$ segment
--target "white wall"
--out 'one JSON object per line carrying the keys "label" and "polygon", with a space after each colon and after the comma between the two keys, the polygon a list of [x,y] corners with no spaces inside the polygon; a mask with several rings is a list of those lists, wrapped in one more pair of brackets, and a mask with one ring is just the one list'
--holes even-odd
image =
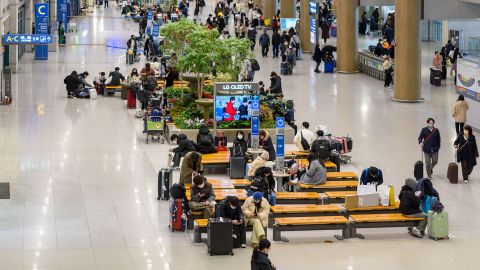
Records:
{"label": "white wall", "polygon": [[480,4],[476,3],[469,3],[462,0],[424,0],[424,18],[427,19],[475,19],[480,18]]}

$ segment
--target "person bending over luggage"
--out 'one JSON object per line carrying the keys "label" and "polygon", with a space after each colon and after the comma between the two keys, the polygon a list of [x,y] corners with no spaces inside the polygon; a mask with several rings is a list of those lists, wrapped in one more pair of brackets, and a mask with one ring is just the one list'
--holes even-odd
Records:
{"label": "person bending over luggage", "polygon": [[93,87],[91,84],[86,81],[86,77],[87,78],[89,74],[88,71],[86,71],[78,75],[78,77],[81,81],[81,84],[79,89],[76,93],[76,97],[81,98],[88,98],[89,96],[89,89]]}
{"label": "person bending over luggage", "polygon": [[473,134],[471,126],[467,125],[463,129],[463,134],[459,133],[458,138],[455,140],[454,145],[457,150],[457,162],[461,162],[462,174],[464,183],[468,183],[468,176],[472,173],[473,167],[477,165],[477,161],[476,160],[479,156],[478,150],[475,137]]}
{"label": "person bending over luggage", "polygon": [[251,260],[251,270],[276,270],[276,266],[272,263],[268,257],[268,253],[269,253],[271,246],[271,242],[267,239],[261,239],[258,246],[254,248]]}
{"label": "person bending over luggage", "polygon": [[188,153],[192,151],[196,151],[196,148],[193,142],[189,140],[185,134],[173,134],[170,136],[170,140],[171,144],[175,144],[175,143],[179,146],[177,147],[169,150],[169,151],[174,153],[171,166],[175,167],[179,167],[180,162],[181,158],[185,156]]}
{"label": "person bending over luggage", "polygon": [[202,159],[202,155],[199,153],[195,151],[191,151],[186,154],[181,165],[180,172],[180,177],[179,182],[183,184],[190,183],[192,182],[192,177],[194,177],[201,174],[202,172],[202,167],[201,163]]}
{"label": "person bending over luggage", "polygon": [[268,152],[269,156],[269,161],[271,161],[275,160],[276,154],[276,152],[270,136],[267,130],[260,130],[259,133],[259,148],[264,150]]}
{"label": "person bending over luggage", "polygon": [[240,238],[239,240],[242,248],[246,248],[246,240],[244,220],[244,215],[238,199],[236,196],[228,196],[219,203],[218,210],[218,217],[227,218],[231,220],[234,227],[234,231],[239,233],[235,235]]}
{"label": "person bending over luggage", "polygon": [[[235,139],[233,143],[233,147],[232,151],[236,152],[231,154],[233,155],[231,156],[240,156],[245,157],[247,153],[248,149],[248,145],[246,140],[245,139],[244,132],[240,130],[238,130],[236,134],[236,135]],[[239,150],[239,154],[238,152]]]}
{"label": "person bending over luggage", "polygon": [[252,180],[255,175],[255,173],[258,168],[265,166],[267,161],[269,160],[269,156],[268,152],[264,151],[262,151],[260,155],[257,156],[249,166],[248,175]]}
{"label": "person bending over luggage", "polygon": [[245,224],[253,226],[251,240],[252,248],[258,246],[260,240],[265,238],[265,231],[268,225],[268,217],[270,210],[270,206],[267,200],[263,197],[261,192],[255,192],[254,194],[246,199],[242,207],[243,215],[244,213]]}
{"label": "person bending over luggage", "polygon": [[309,130],[309,126],[310,126],[308,122],[303,122],[302,125],[301,129],[295,136],[293,141],[296,147],[301,151],[306,151],[310,150],[310,148],[314,141],[316,136],[313,132]]}
{"label": "person bending over luggage", "polygon": [[266,167],[262,166],[264,167],[260,167],[256,170],[248,191],[247,194],[249,196],[256,192],[261,192],[268,201],[271,206],[276,205],[276,199],[275,186],[276,182],[272,174],[272,170],[270,167]]}
{"label": "person bending over luggage", "polygon": [[365,169],[364,170],[361,175],[360,182],[361,185],[374,184],[375,184],[375,186],[381,185],[383,182],[383,175],[381,170],[373,166],[370,167]]}
{"label": "person bending over luggage", "polygon": [[306,170],[300,170],[297,174],[297,179],[289,181],[287,184],[296,186],[298,188],[300,184],[308,184],[312,185],[323,184],[327,181],[327,173],[326,168],[322,161],[314,153],[310,153],[307,157],[309,164]]}
{"label": "person bending over luggage", "polygon": [[67,97],[70,98],[76,98],[75,93],[80,87],[82,83],[82,81],[80,80],[76,71],[72,71],[70,75],[69,75],[64,79],[64,83],[66,84]]}
{"label": "person bending over luggage", "polygon": [[212,184],[208,183],[205,177],[201,176],[202,175],[198,175],[193,178],[193,184],[190,191],[191,197],[189,204],[190,209],[193,211],[202,211],[203,218],[207,218],[214,217],[215,213],[215,193]]}
{"label": "person bending over luggage", "polygon": [[202,124],[197,135],[197,147],[199,152],[203,154],[216,153],[217,151],[215,147],[214,139],[207,126],[208,125]]}
{"label": "person bending over luggage", "polygon": [[423,238],[424,233],[427,225],[427,216],[420,208],[420,198],[421,192],[415,192],[416,186],[416,181],[410,178],[405,180],[405,184],[402,188],[399,195],[400,203],[399,209],[402,214],[408,217],[420,217],[425,219],[420,221],[417,227],[409,228],[409,234],[416,237]]}

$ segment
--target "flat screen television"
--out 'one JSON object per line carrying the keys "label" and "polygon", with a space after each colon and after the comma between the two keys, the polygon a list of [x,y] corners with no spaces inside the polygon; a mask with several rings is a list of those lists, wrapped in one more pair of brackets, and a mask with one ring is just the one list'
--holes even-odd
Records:
{"label": "flat screen television", "polygon": [[281,30],[287,30],[287,31],[291,28],[296,28],[297,20],[296,18],[281,18],[280,21]]}
{"label": "flat screen television", "polygon": [[251,122],[252,100],[259,100],[259,96],[255,95],[216,95],[215,98],[215,121],[220,122],[225,122],[242,121]]}

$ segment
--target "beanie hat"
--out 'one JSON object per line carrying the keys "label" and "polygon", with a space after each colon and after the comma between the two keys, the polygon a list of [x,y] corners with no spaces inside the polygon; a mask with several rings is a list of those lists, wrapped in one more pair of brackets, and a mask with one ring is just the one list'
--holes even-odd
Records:
{"label": "beanie hat", "polygon": [[263,196],[262,197],[262,193],[257,191],[257,193],[256,191],[253,195],[253,199],[256,201],[260,201],[261,200]]}
{"label": "beanie hat", "polygon": [[417,181],[413,179],[409,178],[408,177],[405,181],[405,185],[409,187],[414,191],[416,190],[416,187]]}

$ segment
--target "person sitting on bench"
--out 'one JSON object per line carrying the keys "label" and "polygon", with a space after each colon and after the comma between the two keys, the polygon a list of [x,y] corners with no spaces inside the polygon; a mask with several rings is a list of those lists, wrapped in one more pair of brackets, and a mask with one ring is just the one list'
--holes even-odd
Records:
{"label": "person sitting on bench", "polygon": [[205,154],[216,153],[217,151],[215,147],[215,144],[214,139],[209,129],[208,129],[207,125],[203,124],[199,127],[199,131],[197,135],[197,147],[199,152],[203,154]]}
{"label": "person sitting on bench", "polygon": [[400,203],[399,209],[402,214],[408,217],[420,217],[425,219],[420,221],[417,227],[409,228],[409,234],[415,237],[423,238],[424,233],[427,225],[427,216],[420,208],[420,201],[421,191],[415,192],[417,183],[418,182],[414,180],[409,178],[405,180],[405,184],[402,188],[399,195]]}
{"label": "person sitting on bench", "polygon": [[265,151],[262,151],[260,155],[249,165],[248,176],[253,179],[253,178],[255,175],[256,170],[260,167],[265,166],[267,161],[269,160],[269,153]]}
{"label": "person sitting on bench", "polygon": [[227,218],[231,220],[234,227],[233,230],[235,234],[239,239],[242,248],[246,248],[246,240],[244,220],[244,215],[241,207],[239,201],[238,197],[234,196],[228,196],[218,204],[218,217]]}
{"label": "person sitting on bench", "polygon": [[259,133],[259,148],[260,148],[268,152],[269,156],[269,161],[274,161],[276,156],[276,152],[274,146],[272,142],[271,136],[269,135],[268,131],[264,130],[260,130]]}
{"label": "person sitting on bench", "polygon": [[265,229],[268,224],[268,217],[270,210],[270,206],[267,200],[263,197],[261,192],[255,192],[254,194],[246,199],[242,207],[243,212],[244,214],[245,224],[253,226],[252,237],[251,239],[252,247],[256,247],[261,239],[265,237]]}
{"label": "person sitting on bench", "polygon": [[374,184],[377,186],[382,184],[383,182],[383,175],[381,170],[373,166],[372,166],[368,168],[367,168],[363,171],[361,175],[360,182],[361,185]]}
{"label": "person sitting on bench", "polygon": [[289,181],[287,184],[289,185],[293,185],[297,187],[301,184],[308,184],[312,185],[323,184],[327,181],[327,173],[326,168],[322,161],[314,153],[310,153],[307,157],[309,164],[307,169],[301,170],[297,173],[297,179]]}
{"label": "person sitting on bench", "polygon": [[179,183],[185,184],[187,183],[191,183],[192,181],[192,177],[194,177],[201,174],[202,170],[202,164],[201,166],[202,159],[202,155],[199,153],[195,151],[191,151],[185,155],[184,159],[181,165],[180,172],[180,176]]}
{"label": "person sitting on bench", "polygon": [[175,167],[179,167],[180,162],[181,158],[185,156],[188,152],[195,151],[196,151],[196,148],[193,142],[189,140],[185,134],[172,134],[170,138],[170,142],[173,144],[177,143],[178,147],[169,150],[169,151],[174,153],[171,166],[177,168]]}
{"label": "person sitting on bench", "polygon": [[193,184],[190,191],[191,199],[189,203],[189,206],[192,211],[202,211],[203,218],[207,218],[214,217],[215,211],[215,193],[212,184],[208,183],[205,177],[201,176],[202,175],[198,175],[193,178]]}
{"label": "person sitting on bench", "polygon": [[246,195],[251,196],[255,192],[261,192],[268,201],[271,206],[276,205],[276,197],[275,188],[276,182],[272,174],[272,168],[263,166],[257,169],[254,177],[252,181],[249,189]]}

